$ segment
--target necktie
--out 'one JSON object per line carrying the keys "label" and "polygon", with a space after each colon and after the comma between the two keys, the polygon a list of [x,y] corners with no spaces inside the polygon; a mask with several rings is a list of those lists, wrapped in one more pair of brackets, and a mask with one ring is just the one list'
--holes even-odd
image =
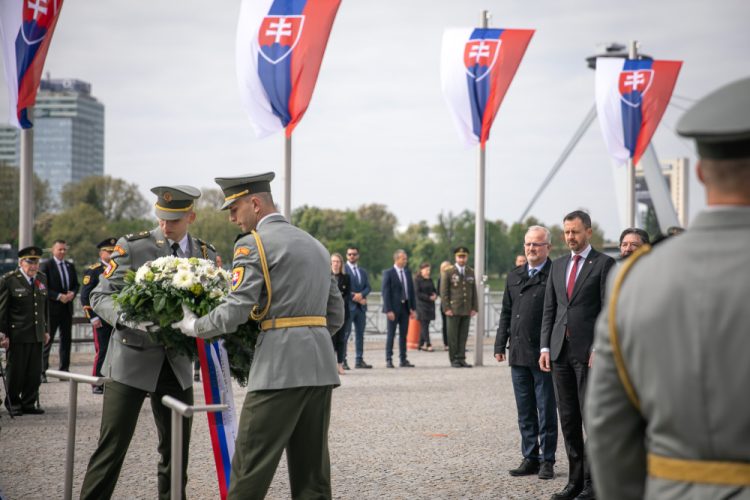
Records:
{"label": "necktie", "polygon": [[33,278],[29,278],[28,280],[31,287],[33,288],[33,283],[34,285]]}
{"label": "necktie", "polygon": [[179,243],[175,242],[171,245],[172,251],[172,255],[176,257],[178,256],[178,252],[180,248],[180,247]]}
{"label": "necktie", "polygon": [[68,284],[67,273],[64,264],[64,262],[59,262],[59,267],[63,288],[67,291],[69,287]]}
{"label": "necktie", "polygon": [[529,278],[533,278],[538,272],[538,269],[534,268],[533,268],[528,271]]}
{"label": "necktie", "polygon": [[407,296],[406,283],[403,269],[399,270],[401,285],[402,283],[402,290],[403,300],[407,300]]}
{"label": "necktie", "polygon": [[577,275],[578,268],[578,264],[581,257],[580,255],[575,255],[573,258],[573,263],[572,267],[568,281],[567,288],[567,296],[569,300],[571,298],[575,283]]}
{"label": "necktie", "polygon": [[358,266],[353,266],[352,268],[354,272],[356,279],[357,283],[361,282],[360,281],[360,276],[358,268]]}

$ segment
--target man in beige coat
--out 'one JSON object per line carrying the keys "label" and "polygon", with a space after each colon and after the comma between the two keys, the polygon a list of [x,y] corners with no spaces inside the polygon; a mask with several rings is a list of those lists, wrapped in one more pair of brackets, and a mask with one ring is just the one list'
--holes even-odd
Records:
{"label": "man in beige coat", "polygon": [[332,388],[340,385],[331,337],[344,323],[344,304],[335,279],[330,270],[330,255],[323,245],[307,233],[291,225],[276,211],[270,191],[271,173],[231,178],[216,178],[226,198],[222,209],[230,209],[230,219],[246,231],[235,243],[231,292],[222,304],[205,316],[198,318],[187,310],[182,321],[173,325],[188,335],[208,338],[221,333],[231,333],[250,318],[259,321],[261,328],[249,377],[248,391],[241,414],[230,480],[229,498],[256,499],[264,498],[284,449],[287,455],[292,498],[332,498],[328,441]]}
{"label": "man in beige coat", "polygon": [[590,460],[597,492],[605,499],[750,499],[750,400],[748,396],[750,338],[749,332],[750,258],[750,78],[725,86],[701,100],[679,120],[678,133],[696,139],[700,156],[696,174],[706,188],[707,209],[698,214],[686,233],[669,239],[650,250],[645,246],[632,254],[610,281],[608,305],[599,318],[596,335],[596,357],[589,381],[586,417]]}

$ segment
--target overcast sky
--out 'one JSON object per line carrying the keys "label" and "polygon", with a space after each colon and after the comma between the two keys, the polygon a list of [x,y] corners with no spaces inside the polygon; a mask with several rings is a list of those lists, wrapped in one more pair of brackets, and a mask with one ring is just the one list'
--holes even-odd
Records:
{"label": "overcast sky", "polygon": [[[423,219],[433,224],[441,211],[476,210],[476,150],[462,148],[441,93],[439,64],[442,32],[447,27],[477,25],[481,8],[491,10],[493,27],[537,30],[496,118],[487,148],[486,218],[516,221],[594,101],[594,74],[583,61],[604,42],[639,40],[642,51],[658,59],[684,60],[672,103],[652,141],[661,160],[683,156],[691,158],[690,209],[693,214],[704,205],[702,190],[693,177],[694,145],[674,135],[674,126],[688,104],[719,86],[750,74],[749,2],[742,0],[708,2],[679,0],[611,2],[597,0],[513,2],[463,0],[342,0],[311,104],[294,134],[292,204],[344,209],[375,202],[385,204],[398,218],[400,227]],[[147,196],[150,186],[177,183],[214,188],[213,177],[274,170],[276,199],[282,203],[283,134],[256,141],[239,101],[234,65],[234,46],[238,0],[65,1],[45,67],[53,78],[77,78],[92,83],[92,94],[105,105],[105,173],[137,183]],[[611,239],[621,231],[611,164],[595,122],[531,213],[549,224],[558,223],[566,212],[583,206]],[[0,96],[2,117],[8,115],[5,83]]]}

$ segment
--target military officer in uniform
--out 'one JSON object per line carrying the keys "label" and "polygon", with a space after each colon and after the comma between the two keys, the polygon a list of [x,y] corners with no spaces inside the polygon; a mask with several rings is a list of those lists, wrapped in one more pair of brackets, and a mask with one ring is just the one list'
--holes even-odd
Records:
{"label": "military officer in uniform", "polygon": [[750,339],[748,298],[750,294],[750,157],[750,77],[722,87],[696,103],[677,123],[678,134],[696,139],[699,157],[696,174],[705,187],[708,208],[697,215],[686,233],[651,247],[644,246],[628,258],[611,280],[606,309],[599,317],[596,334],[596,358],[590,375],[586,413],[589,451],[596,489],[604,499],[750,499],[750,401],[748,395]]}
{"label": "military officer in uniform", "polygon": [[275,208],[270,190],[273,173],[216,179],[225,196],[224,209],[230,209],[230,220],[246,231],[235,242],[231,292],[223,303],[201,319],[185,309],[184,319],[173,326],[190,335],[205,338],[234,331],[249,318],[259,321],[261,328],[249,377],[248,391],[241,414],[228,494],[229,498],[256,499],[264,498],[282,454],[286,449],[292,498],[332,498],[328,441],[332,388],[340,384],[331,338],[344,322],[344,304],[335,278],[330,271],[330,255],[322,244],[307,233],[289,224]]}
{"label": "military officer in uniform", "polygon": [[473,366],[465,361],[465,350],[471,318],[476,315],[478,310],[476,282],[474,271],[467,263],[469,252],[468,248],[463,245],[455,249],[455,264],[444,271],[440,281],[440,294],[442,305],[448,324],[448,334],[449,357],[452,368],[467,368]]}
{"label": "military officer in uniform", "polygon": [[[154,327],[150,322],[136,323],[121,315],[112,296],[123,288],[126,273],[160,257],[172,255],[179,257],[196,257],[215,260],[215,248],[188,233],[189,225],[196,219],[192,204],[202,194],[194,187],[181,185],[156,187],[151,190],[157,197],[155,213],[159,221],[159,228],[121,237],[114,248],[108,269],[102,275],[98,285],[90,294],[90,304],[95,314],[105,322],[114,326],[102,372],[104,376],[111,377],[112,381],[106,384],[104,393],[99,444],[90,460],[81,491],[81,499],[99,499],[111,497],[133,434],[144,399],[150,392],[150,400],[159,439],[158,448],[161,458],[158,465],[158,498],[165,500],[170,497],[171,435],[171,411],[160,403],[163,395],[170,395],[189,405],[193,404],[193,383],[192,362],[188,357],[169,350],[148,335],[147,330]],[[183,425],[183,467],[187,470],[191,420],[185,419]],[[183,474],[183,493],[186,478]]]}
{"label": "military officer in uniform", "polygon": [[12,416],[19,416],[25,414],[43,414],[44,410],[35,406],[41,381],[43,345],[50,341],[48,325],[48,293],[46,276],[38,270],[42,251],[39,247],[32,246],[19,250],[19,268],[0,277],[0,330],[9,340],[7,370],[8,392],[5,404]]}
{"label": "military officer in uniform", "polygon": [[[98,377],[102,376],[101,370],[107,351],[109,340],[112,330],[112,326],[101,319],[93,310],[90,304],[90,293],[98,285],[100,276],[109,265],[111,255],[117,242],[117,238],[107,238],[97,245],[99,252],[99,262],[88,267],[84,273],[81,290],[81,302],[83,310],[93,329],[95,350],[95,356],[93,366],[92,375]],[[95,394],[103,394],[103,386],[94,386],[91,391]]]}

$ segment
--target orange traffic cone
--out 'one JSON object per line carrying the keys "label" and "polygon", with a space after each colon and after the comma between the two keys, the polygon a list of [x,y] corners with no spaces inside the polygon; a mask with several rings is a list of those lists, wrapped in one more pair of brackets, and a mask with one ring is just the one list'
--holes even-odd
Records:
{"label": "orange traffic cone", "polygon": [[410,319],[409,324],[407,336],[407,350],[417,350],[419,346],[421,326],[420,322],[416,319]]}

